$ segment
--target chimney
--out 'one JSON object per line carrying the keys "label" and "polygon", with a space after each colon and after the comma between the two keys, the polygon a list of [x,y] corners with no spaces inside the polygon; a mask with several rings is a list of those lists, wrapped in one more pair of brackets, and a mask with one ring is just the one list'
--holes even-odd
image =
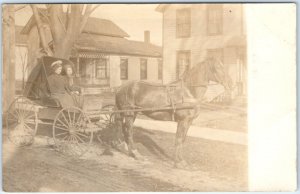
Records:
{"label": "chimney", "polygon": [[146,43],[150,43],[150,31],[146,30],[145,32],[144,30],[144,42]]}

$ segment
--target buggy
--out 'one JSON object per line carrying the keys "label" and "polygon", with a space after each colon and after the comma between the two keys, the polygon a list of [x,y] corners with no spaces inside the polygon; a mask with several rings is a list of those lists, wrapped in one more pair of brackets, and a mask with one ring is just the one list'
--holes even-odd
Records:
{"label": "buggy", "polygon": [[[46,57],[39,58],[37,65],[32,70],[29,76],[22,95],[16,98],[9,107],[6,116],[6,123],[8,131],[8,139],[14,144],[18,146],[27,146],[33,143],[39,124],[43,124],[52,125],[53,136],[54,144],[65,151],[71,147],[74,155],[83,155],[88,149],[93,140],[93,134],[107,126],[112,120],[111,114],[114,106],[110,105],[103,107],[102,106],[101,98],[92,106],[97,108],[97,111],[93,109],[89,110],[84,105],[82,109],[74,106],[74,107],[63,108],[60,103],[59,99],[52,98],[49,88],[49,84],[46,78],[52,73],[51,65],[54,61],[59,60],[63,61],[63,64],[70,64],[74,69],[74,65],[71,61],[52,57],[44,56]],[[101,114],[95,114],[100,111]]]}

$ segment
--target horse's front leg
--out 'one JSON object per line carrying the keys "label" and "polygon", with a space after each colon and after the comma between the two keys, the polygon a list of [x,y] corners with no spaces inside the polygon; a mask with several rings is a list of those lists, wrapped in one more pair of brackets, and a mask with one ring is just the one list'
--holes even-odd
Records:
{"label": "horse's front leg", "polygon": [[183,158],[183,145],[186,135],[191,123],[189,119],[185,119],[178,122],[176,135],[175,144],[175,151],[174,166],[177,168],[186,168],[188,164],[187,163]]}
{"label": "horse's front leg", "polygon": [[129,155],[137,159],[141,159],[142,157],[142,156],[137,150],[134,143],[133,138],[133,124],[135,120],[136,116],[137,115],[131,114],[129,114],[125,116],[125,122],[123,126],[123,132],[125,140],[128,146]]}

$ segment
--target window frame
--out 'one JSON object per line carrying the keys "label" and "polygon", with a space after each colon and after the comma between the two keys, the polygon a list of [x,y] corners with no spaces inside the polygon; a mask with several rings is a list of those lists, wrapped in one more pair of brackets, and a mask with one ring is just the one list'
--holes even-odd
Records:
{"label": "window frame", "polygon": [[[207,35],[212,36],[218,35],[222,35],[223,33],[223,5],[221,4],[208,4],[207,7]],[[210,25],[212,25],[210,18],[210,13],[211,11],[215,11],[219,14],[219,18],[217,19],[215,24],[217,29],[219,29],[215,32],[211,32],[211,28]]]}
{"label": "window frame", "polygon": [[179,72],[180,74],[179,69],[179,60],[180,54],[185,53],[183,54],[187,54],[188,58],[188,65],[187,65],[188,67],[186,68],[190,69],[191,67],[191,51],[189,50],[178,50],[176,53],[176,79],[179,79]]}
{"label": "window frame", "polygon": [[[123,80],[128,80],[128,58],[121,58],[120,61],[120,79]],[[124,70],[124,67],[121,67],[125,64],[126,64],[125,71],[125,75],[126,76],[122,76],[123,74],[121,73],[124,73],[122,70]],[[125,59],[126,63],[123,63],[122,64],[122,60],[123,62]]]}
{"label": "window frame", "polygon": [[[183,8],[181,9],[177,9],[176,12],[176,38],[189,38],[191,35],[191,8]],[[181,20],[185,20],[179,17],[183,17],[184,14],[187,14],[187,21],[182,22]],[[183,26],[186,25],[186,27]],[[185,12],[187,13],[184,13]],[[181,14],[183,15],[180,15]]]}
{"label": "window frame", "polygon": [[[147,59],[143,58],[141,58],[140,61],[140,80],[147,80],[148,78],[148,63]],[[141,67],[144,65],[145,65],[145,68]],[[146,72],[143,72],[144,71]]]}
{"label": "window frame", "polygon": [[157,75],[158,80],[162,80],[163,78],[163,60],[162,59],[158,59],[158,67],[157,72],[158,70],[158,77]]}
{"label": "window frame", "polygon": [[[109,78],[108,67],[107,59],[103,58],[97,58],[99,59],[94,59],[95,69],[95,75],[94,75],[96,79],[104,80]],[[98,77],[98,71],[99,69],[102,70],[106,71],[105,72],[105,76],[103,77]],[[100,66],[101,67],[105,67],[103,68],[99,68],[99,66],[102,61],[106,62],[105,63],[105,65],[104,66]]]}

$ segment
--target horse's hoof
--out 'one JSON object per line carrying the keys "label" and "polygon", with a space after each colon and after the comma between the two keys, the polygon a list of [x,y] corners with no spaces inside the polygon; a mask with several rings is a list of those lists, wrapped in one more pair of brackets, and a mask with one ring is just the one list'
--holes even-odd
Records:
{"label": "horse's hoof", "polygon": [[132,150],[130,153],[131,156],[137,160],[142,160],[145,158],[136,150]]}
{"label": "horse's hoof", "polygon": [[114,154],[110,148],[106,148],[102,153],[101,155],[106,155],[113,156]]}
{"label": "horse's hoof", "polygon": [[128,152],[128,147],[126,143],[124,142],[120,143],[115,143],[113,146],[114,148],[123,153],[127,154]]}

